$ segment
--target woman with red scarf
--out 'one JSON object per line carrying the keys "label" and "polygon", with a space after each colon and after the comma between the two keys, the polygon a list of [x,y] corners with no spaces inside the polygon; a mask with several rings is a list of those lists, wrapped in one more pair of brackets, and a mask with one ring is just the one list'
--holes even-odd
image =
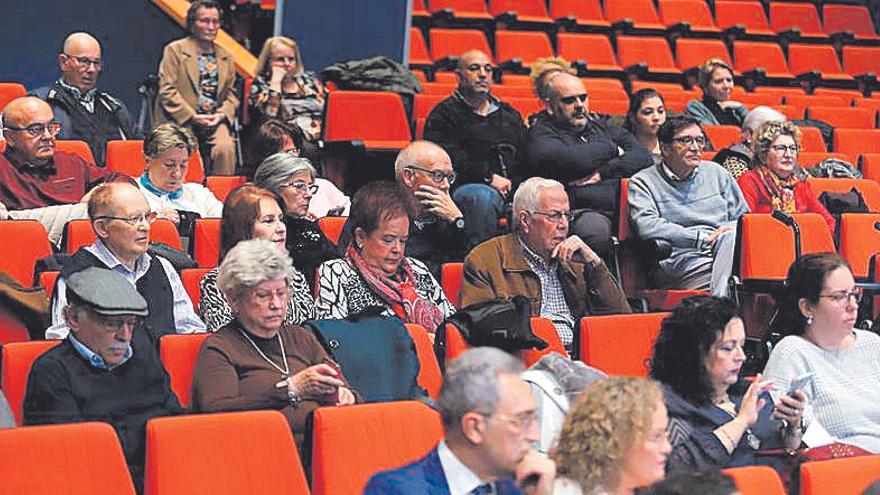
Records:
{"label": "woman with red scarf", "polygon": [[787,121],[769,121],[760,126],[754,133],[752,139],[753,162],[752,169],[739,177],[738,184],[752,213],[770,213],[775,210],[791,213],[817,213],[823,216],[832,234],[835,230],[835,220],[818,200],[807,181],[807,175],[798,165],[797,160],[801,133],[795,125]]}
{"label": "woman with red scarf", "polygon": [[439,284],[422,262],[404,255],[410,224],[409,200],[397,184],[389,182],[374,182],[364,186],[355,194],[350,211],[349,223],[353,236],[343,259],[327,261],[319,267],[316,288],[316,309],[318,318],[346,318],[350,315],[376,312],[389,316],[397,316],[405,323],[418,323],[433,333],[440,322],[455,311]]}

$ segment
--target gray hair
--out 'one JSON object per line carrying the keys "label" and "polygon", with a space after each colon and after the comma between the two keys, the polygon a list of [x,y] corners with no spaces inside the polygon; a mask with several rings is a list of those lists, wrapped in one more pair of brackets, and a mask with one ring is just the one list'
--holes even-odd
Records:
{"label": "gray hair", "polygon": [[520,211],[535,211],[538,207],[540,190],[552,188],[565,188],[560,182],[550,179],[538,177],[532,177],[521,183],[517,189],[513,197],[513,210],[514,218],[518,220]]}
{"label": "gray hair", "polygon": [[498,376],[505,373],[519,375],[524,369],[522,361],[496,348],[488,347],[476,347],[466,351],[451,363],[446,372],[440,392],[438,404],[444,426],[447,431],[460,428],[461,418],[468,412],[478,412],[484,414],[493,414],[500,399],[498,383]]}
{"label": "gray hair", "polygon": [[317,174],[315,169],[308,159],[301,157],[296,157],[286,152],[280,152],[271,155],[264,159],[255,171],[254,180],[255,185],[279,194],[281,190],[287,183],[291,176],[299,172],[308,171],[313,180]]}
{"label": "gray hair", "polygon": [[753,132],[764,123],[770,121],[787,121],[787,117],[778,111],[768,106],[757,106],[749,112],[742,122],[742,129]]}
{"label": "gray hair", "polygon": [[397,156],[394,164],[395,174],[395,179],[400,182],[403,174],[403,170],[411,166],[419,166],[422,159],[422,154],[430,150],[438,150],[446,155],[445,149],[432,142],[424,140],[418,140],[412,142],[400,151]]}
{"label": "gray hair", "polygon": [[291,258],[275,243],[262,239],[248,239],[240,242],[228,252],[219,268],[218,285],[228,300],[239,300],[244,291],[264,282],[283,278],[291,280],[294,270]]}

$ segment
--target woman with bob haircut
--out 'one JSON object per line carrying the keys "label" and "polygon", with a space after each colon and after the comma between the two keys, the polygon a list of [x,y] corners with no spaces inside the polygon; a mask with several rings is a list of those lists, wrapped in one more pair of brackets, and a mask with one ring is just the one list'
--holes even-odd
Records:
{"label": "woman with bob haircut", "polygon": [[654,346],[650,376],[662,384],[670,419],[669,430],[672,449],[668,470],[673,471],[709,468],[722,468],[758,464],[755,450],[785,447],[798,448],[801,440],[801,421],[805,399],[803,392],[797,391],[794,397],[779,394],[780,402],[773,405],[768,392],[773,384],[759,375],[751,384],[741,378],[740,372],[746,357],[743,348],[746,337],[743,322],[734,303],[727,299],[710,296],[695,296],[684,299],[663,322]]}
{"label": "woman with bob haircut", "polygon": [[570,409],[551,457],[557,464],[557,480],[553,495],[632,495],[637,488],[648,486],[664,478],[666,461],[671,449],[667,434],[667,413],[660,388],[657,383],[643,378],[621,377],[603,378],[589,386]]}
{"label": "woman with bob haircut", "polygon": [[748,114],[748,110],[742,103],[732,100],[731,96],[734,86],[733,69],[727,62],[718,58],[711,58],[700,66],[698,76],[698,83],[703,93],[702,100],[690,100],[686,106],[686,113],[694,117],[704,125],[734,125],[740,128],[743,121]]}

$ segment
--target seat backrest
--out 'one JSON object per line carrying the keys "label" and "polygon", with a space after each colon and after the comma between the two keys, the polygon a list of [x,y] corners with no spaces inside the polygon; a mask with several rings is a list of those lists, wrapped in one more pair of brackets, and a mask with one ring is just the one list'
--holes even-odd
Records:
{"label": "seat backrest", "polygon": [[738,492],[742,495],[786,495],[786,490],[778,474],[773,468],[766,466],[749,466],[729,469],[724,470],[724,473],[729,475],[735,482]]}
{"label": "seat backrest", "polygon": [[843,67],[846,72],[850,74],[857,75],[873,72],[876,74],[880,72],[880,48],[876,47],[850,46],[845,46],[842,51],[843,55]]}
{"label": "seat backrest", "polygon": [[431,54],[432,60],[436,61],[448,57],[457,57],[466,51],[474,49],[482,51],[489,57],[490,61],[494,61],[493,53],[490,49],[486,36],[482,31],[474,30],[433,28],[429,33]]}
{"label": "seat backrest", "polygon": [[785,57],[779,45],[775,43],[769,42],[738,41],[734,43],[734,59],[737,61],[735,67],[738,72],[745,72],[754,69],[761,66],[769,72],[789,72]]}
{"label": "seat backrest", "polygon": [[200,298],[200,283],[202,279],[212,268],[194,268],[192,269],[185,269],[181,271],[180,276],[183,285],[192,303],[194,308],[198,309]]}
{"label": "seat backrest", "polygon": [[[376,140],[383,141],[409,141],[411,137],[409,126],[402,100],[398,94],[389,92],[349,91],[333,91],[327,97],[325,110],[324,139],[328,141]],[[375,124],[382,121],[382,125]]]}
{"label": "seat backrest", "polygon": [[413,109],[413,119],[423,118],[427,118],[433,108],[447,97],[446,95],[422,94],[417,94],[414,96]]}
{"label": "seat backrest", "polygon": [[446,365],[456,358],[462,353],[466,351],[470,346],[454,324],[446,323],[445,330],[446,341],[445,345],[446,349],[443,357],[444,365]]}
{"label": "seat backrest", "polygon": [[814,193],[817,197],[825,192],[847,193],[855,187],[863,198],[870,212],[875,213],[880,212],[880,184],[873,180],[867,179],[833,178],[816,178],[810,177],[808,181]]}
{"label": "seat backrest", "polygon": [[581,60],[585,61],[589,64],[612,65],[617,65],[617,61],[610,42],[606,36],[597,34],[558,33],[557,38],[559,55],[571,61],[577,61]]}
{"label": "seat backrest", "polygon": [[26,342],[30,340],[30,335],[27,323],[24,321],[9,308],[4,305],[0,305],[0,346],[14,342]]}
{"label": "seat backrest", "polygon": [[802,151],[798,153],[798,164],[802,167],[809,167],[814,166],[828,158],[836,158],[847,162],[854,163],[853,157],[846,153],[812,152]]}
{"label": "seat backrest", "polygon": [[491,14],[496,16],[508,12],[515,12],[520,16],[530,16],[547,17],[547,9],[543,0],[490,0],[489,5],[489,10]]}
{"label": "seat backrest", "polygon": [[789,64],[790,70],[795,74],[801,74],[815,70],[824,73],[842,73],[841,66],[833,46],[829,45],[790,44],[788,48]]}
{"label": "seat backrest", "polygon": [[736,126],[728,125],[704,125],[703,127],[708,138],[716,150],[719,150],[730,146],[740,141],[741,139],[741,129]]}
{"label": "seat backrest", "polygon": [[614,22],[626,19],[630,19],[636,23],[649,23],[660,24],[660,19],[651,0],[605,0],[604,4],[605,8],[605,16],[607,20]]}
{"label": "seat backrest", "polygon": [[[67,253],[74,253],[80,248],[94,243],[96,239],[96,235],[92,227],[90,220],[86,219],[70,220],[65,227],[64,239]],[[178,249],[183,249],[183,245],[176,227],[170,220],[164,219],[157,219],[150,227],[150,242],[161,242]]]}
{"label": "seat backrest", "polygon": [[[50,495],[64,493],[109,493],[122,495],[129,494],[134,495],[135,491],[117,435],[113,428],[107,423],[89,422],[5,429],[0,431],[0,455],[4,460],[0,467],[0,493],[39,495]],[[39,469],[40,473],[36,474],[34,469]]]}
{"label": "seat backrest", "polygon": [[771,29],[777,32],[785,31],[789,29],[797,27],[804,33],[824,33],[821,24],[818,12],[813,4],[806,3],[770,2],[769,16]]}
{"label": "seat backrest", "polygon": [[95,160],[90,147],[85,141],[75,140],[57,140],[55,144],[56,151],[65,152],[75,154],[87,162],[94,164]]}
{"label": "seat backrest", "polygon": [[835,127],[835,131],[839,129],[851,128],[858,129],[875,129],[876,113],[873,109],[861,108],[851,108],[811,106],[807,108],[807,114],[808,118],[825,122]]}
{"label": "seat backrest", "polygon": [[246,493],[278,493],[309,494],[308,485],[289,425],[284,416],[279,411],[250,411],[245,412],[154,418],[147,423],[146,434],[145,494],[152,495]]}
{"label": "seat backrest", "polygon": [[529,65],[537,59],[544,57],[552,57],[554,52],[546,33],[542,32],[520,31],[498,31],[495,36],[496,48],[496,57],[498,61],[503,62],[518,58],[522,61],[523,65]]}
{"label": "seat backrest", "polygon": [[[741,218],[737,232],[736,259],[734,263],[734,274],[739,275],[742,280],[756,279],[760,280],[781,281],[785,280],[788,268],[795,259],[794,235],[792,230],[767,214],[747,214]],[[831,234],[825,221],[820,215],[813,213],[792,214],[800,227],[802,255],[817,252],[834,252],[835,248]],[[772,251],[766,246],[773,246]]]}
{"label": "seat backrest", "polygon": [[231,191],[236,187],[246,182],[247,178],[244,176],[208,176],[205,181],[205,185],[214,195],[219,201],[224,202]]}
{"label": "seat backrest", "polygon": [[855,155],[866,153],[880,153],[880,130],[850,129],[836,129],[834,133],[834,151],[848,153]]}
{"label": "seat backrest", "polygon": [[606,115],[625,115],[628,108],[628,103],[626,99],[623,99],[615,97],[611,99],[591,99],[589,102],[590,111]]}
{"label": "seat backrest", "polygon": [[485,0],[433,0],[429,2],[431,10],[434,11],[442,10],[448,8],[452,9],[458,13],[488,14]]}
{"label": "seat backrest", "polygon": [[838,253],[849,262],[854,277],[858,278],[867,279],[870,272],[871,259],[880,252],[880,230],[876,226],[880,220],[880,214],[842,214],[839,223],[839,244]]}
{"label": "seat backrest", "polygon": [[604,18],[599,0],[550,0],[550,17],[557,19],[571,16],[577,19],[592,20],[604,20]]}
{"label": "seat backrest", "polygon": [[23,97],[27,95],[27,90],[24,85],[17,83],[12,83],[10,82],[6,83],[0,82],[0,111],[2,111],[8,103],[17,98]]}
{"label": "seat backrest", "polygon": [[0,244],[0,272],[5,272],[25,287],[32,287],[34,280],[34,266],[36,261],[41,258],[52,254],[52,248],[49,242],[47,233],[41,222],[34,220],[6,220],[0,222],[0,239],[6,240]]}
{"label": "seat backrest", "polygon": [[2,371],[0,371],[0,386],[9,404],[17,424],[21,424],[23,419],[23,403],[26,391],[29,374],[34,361],[43,354],[61,342],[56,340],[49,341],[37,341],[9,343],[2,346]]}
{"label": "seat backrest", "polygon": [[192,254],[194,259],[201,268],[211,268],[217,266],[220,248],[220,230],[221,220],[214,218],[204,218],[195,220],[192,241]]}
{"label": "seat backrest", "polygon": [[715,24],[708,6],[704,0],[659,0],[659,11],[664,24],[670,26],[683,22],[687,22],[693,27],[705,27],[714,28]]}
{"label": "seat backrest", "polygon": [[460,301],[460,296],[463,280],[463,263],[446,263],[441,266],[441,286],[446,296],[453,305],[458,308]]}
{"label": "seat backrest", "polygon": [[360,494],[369,479],[375,473],[409,464],[425,455],[443,437],[443,430],[439,414],[424,404],[412,401],[367,404],[344,407],[319,407],[314,414],[313,432],[312,485],[314,495]]}
{"label": "seat backrest", "polygon": [[601,370],[610,375],[619,375],[644,377],[648,376],[648,361],[653,353],[653,344],[659,332],[662,321],[670,313],[645,313],[643,314],[630,314],[582,317],[580,324],[580,359],[587,364]]}
{"label": "seat backrest", "polygon": [[426,390],[431,398],[435,400],[439,397],[439,393],[442,382],[442,375],[437,358],[434,352],[432,338],[424,327],[418,324],[409,323],[405,325],[415,345],[420,367],[417,379],[419,386]]}
{"label": "seat backrest", "polygon": [[844,5],[824,4],[823,9],[824,27],[827,34],[845,31],[852,31],[855,35],[870,36],[876,36],[876,34],[869,10],[865,6],[859,5]]}
{"label": "seat backrest", "polygon": [[658,37],[634,36],[619,36],[617,40],[617,54],[621,66],[626,67],[640,63],[647,63],[650,70],[675,68],[675,63],[671,51],[667,42],[664,38]]}
{"label": "seat backrest", "polygon": [[51,301],[57,279],[60,274],[60,271],[45,271],[40,273],[39,280],[39,285],[46,289],[46,296],[49,301]]}
{"label": "seat backrest", "polygon": [[692,39],[680,38],[676,44],[676,51],[678,67],[683,70],[695,67],[698,67],[710,58],[719,58],[732,65],[732,63],[729,53],[723,42],[719,40],[697,39]]}
{"label": "seat backrest", "polygon": [[321,217],[317,222],[319,227],[325,235],[330,240],[335,244],[338,244],[345,224],[348,218],[346,217]]}
{"label": "seat backrest", "polygon": [[826,144],[821,132],[818,128],[810,126],[800,126],[799,128],[802,133],[802,139],[801,146],[804,151],[817,152],[827,152]]}
{"label": "seat backrest", "polygon": [[532,317],[530,321],[532,332],[538,337],[548,343],[548,346],[542,350],[533,349],[521,351],[520,356],[525,366],[529,367],[536,363],[545,355],[555,352],[563,356],[567,356],[567,352],[559,336],[557,329],[550,319],[542,317]]}
{"label": "seat backrest", "polygon": [[856,495],[861,493],[876,480],[880,479],[880,454],[870,456],[854,457],[803,463],[800,468],[801,495],[848,494]]}
{"label": "seat backrest", "polygon": [[[128,140],[122,141],[114,140],[107,142],[106,157],[106,167],[110,170],[124,173],[134,178],[138,177],[144,172],[146,165],[143,149],[143,140]],[[205,178],[204,166],[198,149],[195,149],[189,160],[185,182],[203,183]]]}
{"label": "seat backrest", "polygon": [[744,26],[747,30],[752,29],[765,30],[769,29],[769,24],[762,6],[758,1],[724,1],[720,0],[715,2],[716,24],[722,29],[740,24]]}
{"label": "seat backrest", "polygon": [[410,28],[409,49],[409,63],[414,63],[418,64],[425,63],[430,63],[430,57],[425,40],[421,31],[417,28]]}
{"label": "seat backrest", "polygon": [[862,161],[861,168],[864,178],[876,181],[880,181],[880,153],[864,153],[862,156]]}
{"label": "seat backrest", "polygon": [[792,105],[803,110],[807,107],[812,106],[830,106],[847,107],[847,105],[843,98],[831,95],[789,95],[785,97],[786,105]]}
{"label": "seat backrest", "polygon": [[166,334],[160,340],[160,355],[164,366],[169,375],[171,387],[183,407],[189,407],[191,396],[191,388],[196,361],[203,342],[211,334],[205,333],[195,334]]}

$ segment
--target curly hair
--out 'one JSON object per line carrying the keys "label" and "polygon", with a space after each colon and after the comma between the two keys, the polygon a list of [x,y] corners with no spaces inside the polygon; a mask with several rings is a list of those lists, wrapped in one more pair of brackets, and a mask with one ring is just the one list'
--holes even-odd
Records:
{"label": "curly hair", "polygon": [[577,74],[576,70],[572,68],[569,62],[564,58],[560,56],[548,57],[536,59],[530,66],[531,70],[529,76],[532,81],[533,90],[540,100],[546,100],[548,96],[546,92],[547,77],[553,74],[564,73],[573,75]]}
{"label": "curly hair", "polygon": [[627,455],[637,443],[644,439],[651,424],[652,417],[658,406],[663,404],[663,396],[658,383],[643,378],[623,377],[609,377],[598,381],[586,389],[570,409],[559,435],[558,442],[551,456],[557,465],[558,474],[579,482],[587,494],[595,486],[601,486],[613,493],[620,482],[622,466]]}
{"label": "curly hair", "polygon": [[733,318],[740,317],[737,306],[728,299],[711,296],[693,296],[685,299],[676,307],[670,316],[663,320],[659,334],[655,342],[653,356],[651,360],[650,377],[671,387],[675,392],[694,404],[703,405],[711,402],[715,392],[708,375],[706,360],[712,345],[716,342],[726,326]]}
{"label": "curly hair", "polygon": [[753,154],[753,167],[766,165],[766,156],[775,140],[780,136],[787,135],[791,137],[795,142],[799,144],[802,138],[802,133],[796,125],[789,121],[782,121],[772,120],[763,123],[751,133],[751,150]]}
{"label": "curly hair", "polygon": [[785,284],[785,290],[778,304],[779,311],[776,321],[776,326],[783,335],[801,335],[806,329],[806,320],[799,307],[799,299],[805,299],[813,305],[818,304],[820,294],[824,286],[827,276],[836,269],[843,267],[851,271],[851,268],[847,261],[834,252],[807,254],[795,261],[789,268]]}

